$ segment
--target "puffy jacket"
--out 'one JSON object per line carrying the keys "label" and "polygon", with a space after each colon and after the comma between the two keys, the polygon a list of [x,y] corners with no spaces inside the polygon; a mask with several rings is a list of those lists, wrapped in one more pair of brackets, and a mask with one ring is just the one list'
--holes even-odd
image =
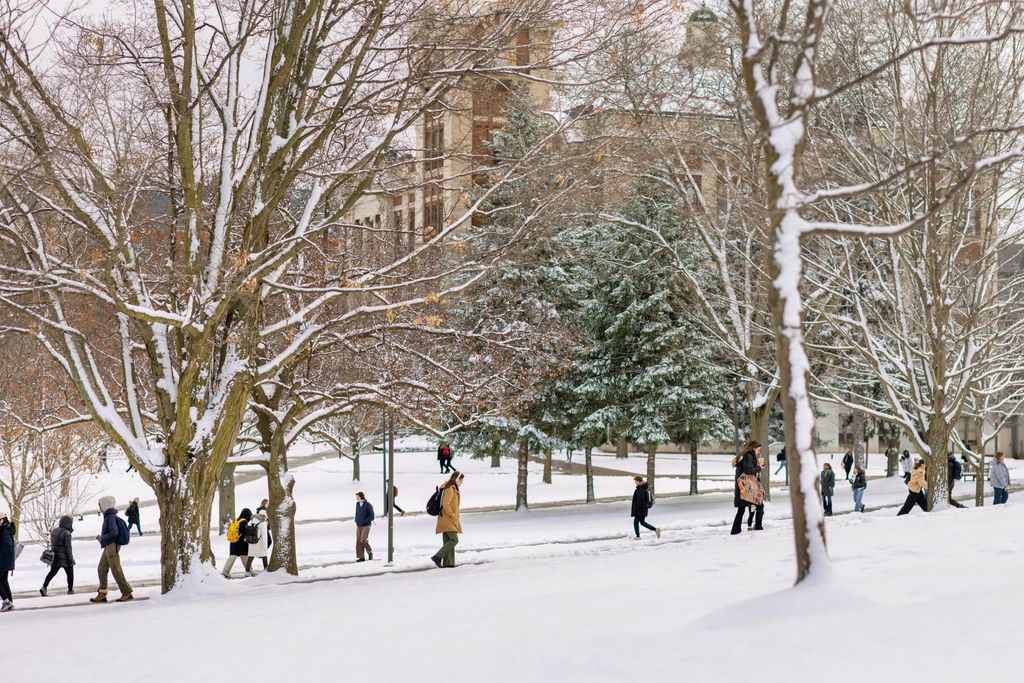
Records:
{"label": "puffy jacket", "polygon": [[129,505],[125,513],[129,524],[136,524],[140,522],[139,505],[133,501]]}
{"label": "puffy jacket", "polygon": [[362,527],[371,525],[375,517],[373,508],[369,501],[362,501],[356,503],[355,520],[356,527]]}
{"label": "puffy jacket", "polygon": [[442,495],[441,514],[438,516],[435,529],[435,533],[453,532],[462,533],[460,518],[461,495],[457,486],[453,485],[442,489]]}
{"label": "puffy jacket", "polygon": [[649,486],[647,481],[635,487],[632,499],[631,512],[631,516],[641,519],[645,519],[649,510],[648,506],[649,498]]}
{"label": "puffy jacket", "polygon": [[1010,478],[1008,469],[1005,463],[992,462],[989,479],[991,484],[994,488],[1004,489],[1009,487],[1010,483]]}
{"label": "puffy jacket", "polygon": [[829,469],[830,470],[823,470],[820,479],[820,484],[821,494],[824,496],[834,496],[835,474],[833,470]]}
{"label": "puffy jacket", "polygon": [[753,475],[759,474],[761,470],[757,456],[752,451],[745,454],[737,463],[735,467],[734,502],[734,507],[744,507],[749,504],[741,498],[739,489],[738,480],[740,476],[744,474]]}
{"label": "puffy jacket", "polygon": [[107,507],[103,513],[103,521],[99,540],[101,547],[105,547],[117,541],[119,534],[119,530],[117,522],[117,510],[113,507]]}
{"label": "puffy jacket", "polygon": [[856,490],[861,489],[866,489],[867,485],[865,472],[860,472],[855,474],[852,483],[852,488]]}
{"label": "puffy jacket", "polygon": [[239,525],[239,533],[240,531],[239,541],[229,543],[229,554],[236,556],[248,556],[249,552],[249,547],[245,540],[247,529],[252,518],[252,514],[250,508],[243,508],[239,516],[241,522]]}
{"label": "puffy jacket", "polygon": [[0,572],[13,572],[15,569],[15,537],[16,525],[9,521],[0,528]]}
{"label": "puffy jacket", "polygon": [[70,567],[75,565],[75,561],[73,557],[72,546],[73,521],[70,516],[64,516],[60,519],[58,527],[51,530],[51,548],[54,554],[54,558],[51,566],[56,567]]}
{"label": "puffy jacket", "polygon": [[908,487],[911,492],[918,493],[923,489],[927,489],[926,468],[922,467],[913,470],[911,473],[911,478]]}

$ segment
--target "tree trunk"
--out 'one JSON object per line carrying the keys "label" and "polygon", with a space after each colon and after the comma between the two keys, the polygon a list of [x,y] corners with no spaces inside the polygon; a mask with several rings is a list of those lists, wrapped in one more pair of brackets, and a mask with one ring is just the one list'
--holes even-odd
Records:
{"label": "tree trunk", "polygon": [[[763,452],[767,458],[769,454],[768,446],[770,439],[769,426],[771,411],[777,399],[773,391],[762,406],[756,407],[752,395],[750,401],[749,416],[751,428],[751,439],[757,441],[763,445]],[[764,490],[766,500],[771,500],[770,479],[770,467],[763,467],[759,476]]]}
{"label": "tree trunk", "polygon": [[655,464],[657,445],[647,445],[647,480],[650,491],[652,495],[655,494]]}
{"label": "tree trunk", "polygon": [[690,441],[690,478],[689,495],[695,495],[698,493],[698,445],[696,441]]}
{"label": "tree trunk", "polygon": [[213,557],[209,542],[211,501],[220,476],[204,476],[204,470],[198,466],[184,470],[158,474],[154,480],[153,487],[160,513],[161,583],[161,592],[165,593],[173,589],[184,576],[203,563],[212,563]]}
{"label": "tree trunk", "polygon": [[544,460],[543,483],[548,484],[552,484],[552,453],[553,449],[549,446],[544,448]]}
{"label": "tree trunk", "polygon": [[618,436],[616,444],[616,457],[621,459],[628,458],[628,444],[627,440],[625,436]]}
{"label": "tree trunk", "polygon": [[491,445],[491,465],[490,463],[491,468],[500,468],[501,465],[500,442],[498,438],[493,438]]}
{"label": "tree trunk", "polygon": [[595,502],[593,473],[592,458],[592,448],[588,445],[585,449],[586,490],[586,502],[590,504]]}
{"label": "tree trunk", "polygon": [[226,531],[226,525],[229,521],[234,519],[236,504],[234,472],[234,465],[226,464],[222,469],[218,487],[218,498],[219,502],[218,509],[218,535],[224,535]]}
{"label": "tree trunk", "polygon": [[854,411],[852,417],[852,425],[854,445],[854,450],[853,454],[854,458],[854,465],[861,468],[866,468],[865,457],[865,422],[863,414],[858,411]]}
{"label": "tree trunk", "polygon": [[985,457],[984,453],[985,447],[982,441],[982,437],[984,426],[983,418],[975,417],[975,425],[977,461],[977,474],[975,482],[975,501],[976,507],[982,507],[984,504],[984,485]]}
{"label": "tree trunk", "polygon": [[890,440],[888,444],[886,455],[887,459],[886,468],[886,476],[889,477],[895,476],[898,464],[898,448],[899,442]]}
{"label": "tree trunk", "polygon": [[353,465],[352,476],[352,481],[361,481],[360,453],[357,447],[353,452],[353,456],[352,461]]}
{"label": "tree trunk", "polygon": [[926,435],[930,452],[927,457],[928,506],[930,510],[942,509],[948,507],[949,503],[948,478],[948,452],[949,428],[938,416],[934,416]]}
{"label": "tree trunk", "polygon": [[267,470],[268,477],[269,519],[273,544],[269,561],[269,572],[283,569],[290,575],[298,575],[297,554],[295,539],[295,520],[296,506],[293,496],[294,478],[288,470],[287,455],[287,447],[281,442],[272,454]]}
{"label": "tree trunk", "polygon": [[527,486],[529,451],[528,441],[522,440],[519,445],[517,457],[517,463],[518,467],[517,472],[516,511],[528,509],[527,494]]}

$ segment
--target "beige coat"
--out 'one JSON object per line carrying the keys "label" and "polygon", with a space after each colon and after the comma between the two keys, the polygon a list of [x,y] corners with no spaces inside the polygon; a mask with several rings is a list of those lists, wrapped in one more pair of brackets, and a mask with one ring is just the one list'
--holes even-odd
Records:
{"label": "beige coat", "polygon": [[911,474],[911,478],[908,484],[909,490],[914,493],[919,493],[922,489],[927,488],[926,475],[926,468],[923,467],[912,470]]}
{"label": "beige coat", "polygon": [[437,519],[435,532],[439,534],[446,532],[451,532],[462,533],[460,521],[460,493],[458,488],[453,485],[442,490],[442,500],[441,513]]}

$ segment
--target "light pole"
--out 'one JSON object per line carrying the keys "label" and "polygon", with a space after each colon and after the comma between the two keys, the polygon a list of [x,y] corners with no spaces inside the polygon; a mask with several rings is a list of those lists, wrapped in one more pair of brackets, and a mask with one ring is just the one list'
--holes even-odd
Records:
{"label": "light pole", "polygon": [[395,470],[394,463],[394,418],[392,413],[389,423],[387,447],[389,477],[386,482],[388,493],[386,509],[388,520],[388,565],[392,564],[394,557],[393,527],[394,495],[394,474]]}

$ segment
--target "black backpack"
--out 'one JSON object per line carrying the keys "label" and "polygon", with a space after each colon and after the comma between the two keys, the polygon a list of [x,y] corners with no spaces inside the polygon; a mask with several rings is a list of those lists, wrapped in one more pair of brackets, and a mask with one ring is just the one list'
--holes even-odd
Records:
{"label": "black backpack", "polygon": [[655,503],[655,497],[652,491],[648,487],[647,494],[647,508],[649,509],[653,507]]}
{"label": "black backpack", "polygon": [[442,498],[442,492],[440,488],[436,488],[435,492],[432,494],[427,503],[426,508],[428,515],[437,517],[441,514]]}
{"label": "black backpack", "polygon": [[960,480],[962,477],[962,466],[959,462],[955,460],[950,460],[950,474],[954,480]]}
{"label": "black backpack", "polygon": [[249,524],[246,528],[244,539],[245,544],[258,544],[260,540],[260,536],[258,524]]}

